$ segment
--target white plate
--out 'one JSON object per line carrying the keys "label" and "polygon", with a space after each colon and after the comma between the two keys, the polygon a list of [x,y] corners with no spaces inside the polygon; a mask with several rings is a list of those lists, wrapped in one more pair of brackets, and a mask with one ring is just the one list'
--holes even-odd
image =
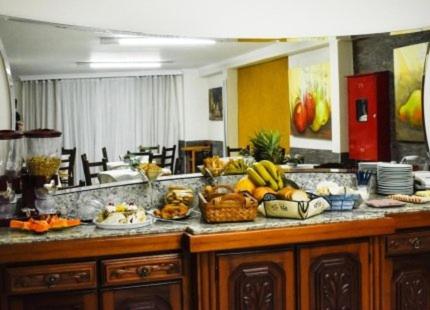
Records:
{"label": "white plate", "polygon": [[98,228],[105,229],[116,230],[135,229],[151,225],[154,221],[151,217],[147,216],[147,219],[143,223],[123,224],[106,224],[98,223],[94,218],[93,222]]}

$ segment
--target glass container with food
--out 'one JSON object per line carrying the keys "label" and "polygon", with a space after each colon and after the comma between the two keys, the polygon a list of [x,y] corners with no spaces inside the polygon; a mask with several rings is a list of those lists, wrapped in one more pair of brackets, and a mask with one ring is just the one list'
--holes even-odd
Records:
{"label": "glass container with food", "polygon": [[27,145],[26,164],[29,174],[32,176],[44,177],[47,182],[57,173],[61,163],[61,132],[49,129],[37,129],[23,133],[27,139]]}
{"label": "glass container with food", "polygon": [[10,204],[13,202],[15,196],[14,187],[13,185],[17,183],[19,186],[19,177],[21,169],[23,153],[22,140],[22,134],[16,131],[8,130],[0,130],[0,219],[10,218],[13,214],[13,209]]}

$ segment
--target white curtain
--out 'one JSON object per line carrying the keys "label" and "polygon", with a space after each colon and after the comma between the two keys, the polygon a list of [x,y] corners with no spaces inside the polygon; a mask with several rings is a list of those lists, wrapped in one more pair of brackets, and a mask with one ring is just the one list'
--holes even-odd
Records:
{"label": "white curtain", "polygon": [[101,149],[106,146],[108,153],[109,161],[116,161],[128,151],[136,151],[139,145],[157,145],[171,147],[182,137],[183,129],[182,75],[162,75],[156,76],[74,79],[33,81],[24,81],[22,87],[23,116],[25,129],[44,128],[53,128],[59,130],[63,133],[63,147],[68,148],[77,147],[76,175],[75,180],[84,179],[80,155],[86,153],[90,161],[99,161],[102,157]]}

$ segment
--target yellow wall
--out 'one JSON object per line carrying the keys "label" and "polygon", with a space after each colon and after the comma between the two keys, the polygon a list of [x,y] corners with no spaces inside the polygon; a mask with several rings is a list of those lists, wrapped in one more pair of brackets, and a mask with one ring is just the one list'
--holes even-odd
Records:
{"label": "yellow wall", "polygon": [[249,139],[256,132],[261,129],[266,129],[277,130],[281,133],[282,139],[281,145],[289,150],[290,119],[289,116],[288,91],[288,59],[286,57],[279,59],[238,69],[238,130],[239,144],[242,148],[249,143]]}

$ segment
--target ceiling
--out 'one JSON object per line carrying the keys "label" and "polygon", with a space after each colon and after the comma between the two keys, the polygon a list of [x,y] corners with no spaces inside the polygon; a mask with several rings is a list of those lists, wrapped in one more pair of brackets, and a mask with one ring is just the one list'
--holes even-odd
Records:
{"label": "ceiling", "polygon": [[[127,71],[123,69],[93,69],[85,65],[80,65],[76,63],[93,61],[118,62],[123,61],[127,62],[142,61],[157,58],[167,62],[162,65],[162,70],[174,70],[200,67],[261,48],[274,43],[268,42],[257,42],[248,43],[225,40],[214,45],[204,46],[181,46],[159,47],[123,46],[116,44],[102,44],[100,38],[114,35],[108,32],[72,27],[65,28],[57,25],[34,22],[10,20],[0,17],[0,35],[6,50],[14,77],[28,75],[69,74],[98,72]],[[127,70],[134,71],[139,70],[131,68]]]}
{"label": "ceiling", "polygon": [[328,36],[355,35],[430,27],[429,15],[430,0],[362,0],[358,1],[346,0],[326,0],[322,1],[308,0],[215,0],[188,0],[184,1],[170,0],[79,0],[68,1],[47,0],[0,0],[0,14],[43,21],[108,29],[135,31],[148,34],[199,37],[233,38],[268,37],[272,38],[283,37]]}

